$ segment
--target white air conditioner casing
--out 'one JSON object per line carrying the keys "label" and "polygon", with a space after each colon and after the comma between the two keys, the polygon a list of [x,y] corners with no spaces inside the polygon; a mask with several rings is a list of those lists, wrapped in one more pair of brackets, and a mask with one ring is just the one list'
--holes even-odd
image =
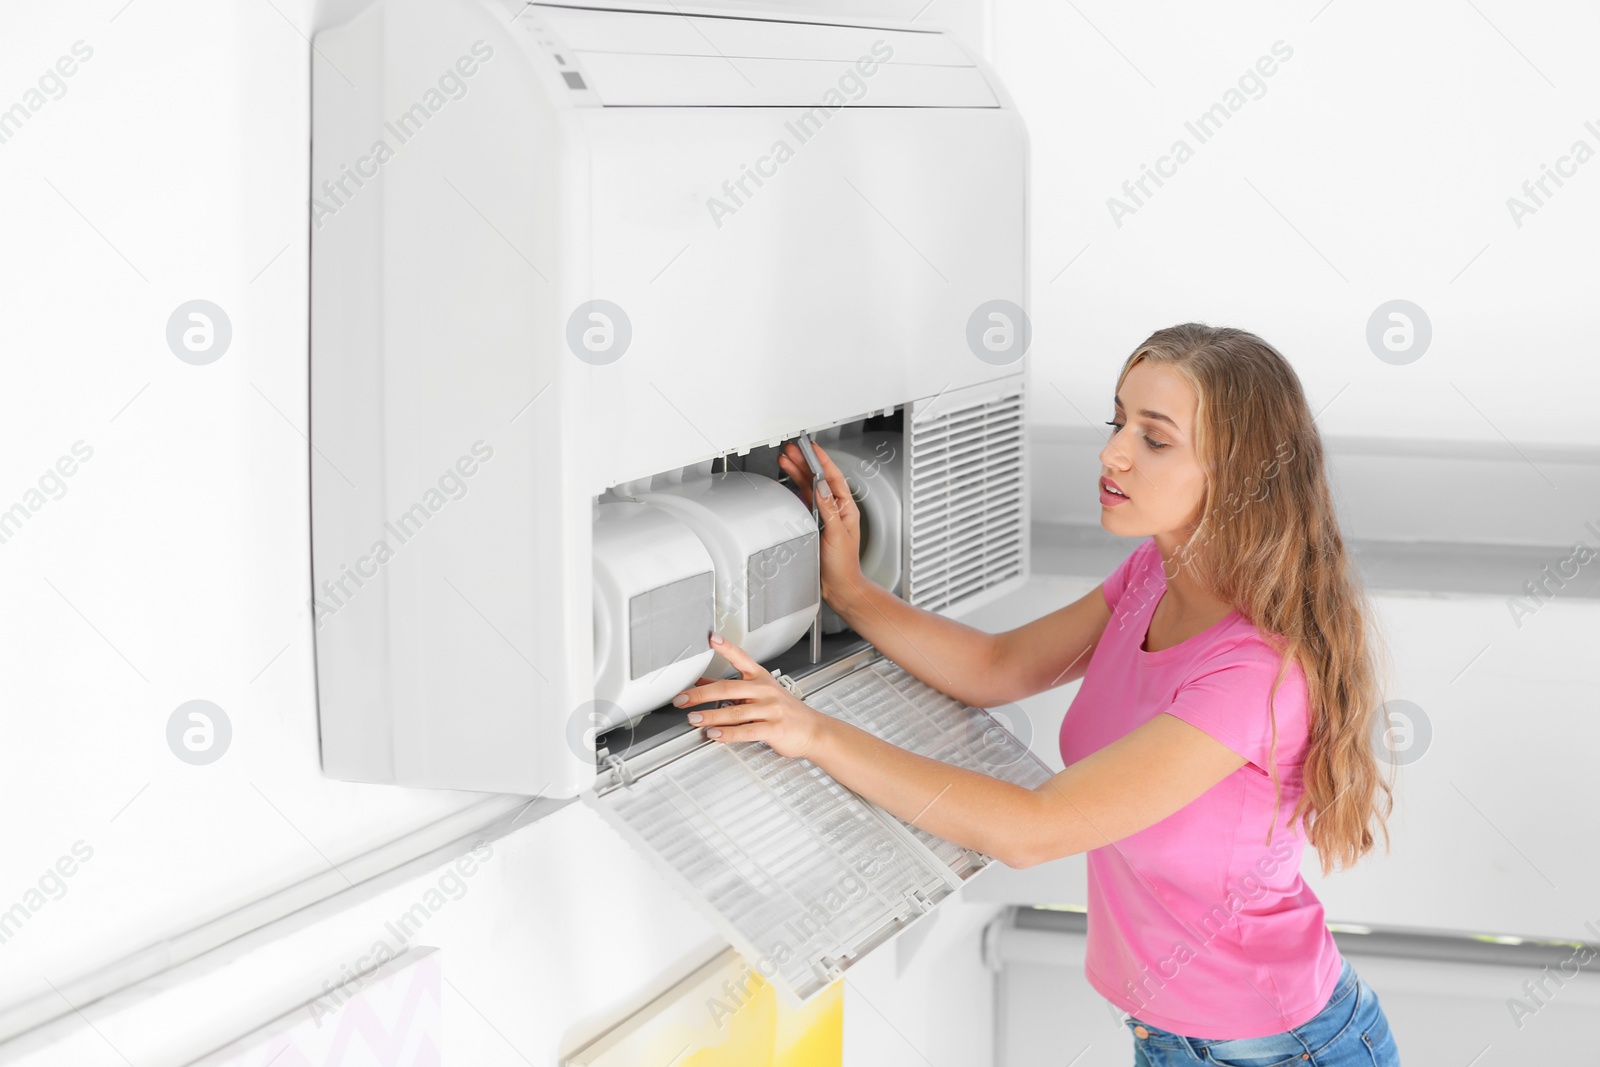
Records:
{"label": "white air conditioner casing", "polygon": [[[311,375],[312,599],[323,770],[333,778],[416,786],[574,797],[595,785],[596,761],[585,709],[594,698],[592,527],[595,500],[613,487],[717,460],[718,469],[792,437],[891,413],[904,421],[904,596],[933,610],[950,611],[1012,589],[1026,577],[1027,502],[1022,430],[1025,359],[981,358],[969,341],[974,314],[996,299],[1027,307],[1027,132],[994,74],[951,36],[908,26],[821,25],[774,18],[699,16],[473,0],[380,0],[349,22],[316,35],[313,54]],[[597,354],[581,342],[599,324],[613,348]],[[608,301],[599,320],[584,313],[590,301]]]}

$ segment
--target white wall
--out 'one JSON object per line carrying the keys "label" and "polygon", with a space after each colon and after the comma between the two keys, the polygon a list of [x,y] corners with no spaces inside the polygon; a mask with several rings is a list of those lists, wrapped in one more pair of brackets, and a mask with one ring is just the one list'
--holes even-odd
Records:
{"label": "white wall", "polygon": [[[1582,139],[1600,151],[1599,81],[1588,48],[1600,33],[1600,9],[1571,0],[1529,7],[1433,2],[1393,5],[1370,0],[1128,5],[1004,0],[995,7],[995,63],[1029,122],[1033,151],[1033,417],[1042,424],[1104,426],[1117,367],[1135,345],[1157,327],[1193,319],[1253,330],[1280,348],[1300,373],[1324,433],[1490,442],[1600,444],[1600,375],[1588,312],[1600,273],[1592,248],[1600,223],[1600,156],[1587,162],[1518,228],[1505,202]],[[1433,324],[1432,345],[1417,362],[1399,367],[1375,358],[1364,337],[1369,314],[1394,297],[1420,304]],[[1204,144],[1183,126],[1213,105],[1281,39],[1293,52]],[[1194,155],[1117,226],[1106,203],[1183,137]],[[1549,489],[1530,476],[1529,493]]]}
{"label": "white wall", "polygon": [[[145,4],[76,7],[29,5],[3,33],[6,105],[80,38],[94,52],[53,99],[4,145],[0,178],[24,255],[5,258],[9,351],[0,501],[15,502],[80,438],[93,451],[65,488],[1,546],[9,739],[0,796],[7,810],[31,813],[8,828],[1,893],[6,906],[79,839],[94,855],[6,945],[0,1003],[7,1003],[260,896],[481,798],[325,781],[318,765],[307,593],[306,296],[306,41],[270,4]],[[201,367],[178,360],[165,342],[168,315],[194,297],[220,304],[232,323],[232,343],[220,360]],[[167,719],[182,702],[215,701],[232,723],[232,740],[223,758],[207,767],[184,764],[167,748]]]}
{"label": "white wall", "polygon": [[[1402,959],[1375,955],[1346,957],[1379,1000],[1406,1067],[1518,1067],[1525,1064],[1583,1062],[1600,993],[1600,978],[1568,968],[1561,985],[1549,978],[1561,968],[1553,963],[1542,976],[1539,965],[1501,966]],[[1021,935],[1012,930],[999,954],[1007,960],[998,983],[1000,1043],[996,1067],[1026,1067],[1043,1062],[1071,1063],[1075,1067],[1125,1067],[1135,1040],[1120,1012],[1108,1012],[1109,1005],[1084,978],[1085,937],[1066,933]],[[1542,981],[1549,995],[1542,1006],[1517,1022],[1505,1008],[1507,997],[1526,997],[1522,984]]]}
{"label": "white wall", "polygon": [[[0,390],[0,510],[21,502],[28,517],[0,543],[0,681],[7,737],[0,749],[0,804],[9,814],[0,857],[0,911],[21,904],[0,946],[0,1041],[24,1023],[64,1013],[63,1021],[0,1053],[42,1062],[162,1063],[181,1063],[322,990],[438,873],[413,866],[403,880],[363,881],[401,856],[423,853],[509,809],[508,799],[328,781],[319,770],[308,595],[308,449],[306,440],[309,34],[362,2],[8,4],[0,20],[0,110],[20,101],[29,114],[0,144],[0,194],[7,205],[7,255],[0,257],[7,389]],[[517,830],[461,897],[429,922],[425,942],[443,948],[449,1062],[523,1063],[497,1030],[537,1063],[576,1047],[722,947],[707,923],[578,804]],[[913,942],[880,955],[894,989],[864,994],[888,1014],[850,1007],[852,1047],[867,1052],[922,1028],[930,1002],[895,966],[941,952],[953,929],[971,934],[993,908],[962,922],[954,905]],[[165,336],[174,308],[196,298],[219,304],[232,326],[230,347],[213,363],[195,366],[176,357]],[[213,955],[74,1014],[86,999],[183,958],[203,929],[240,929],[286,910],[290,916],[231,962]],[[181,703],[214,701],[232,725],[226,754],[208,766],[183,763],[167,745],[168,720]],[[953,24],[981,47],[986,5],[934,3],[916,24]],[[983,980],[974,952],[940,971],[942,987],[963,991]],[[310,913],[293,909],[354,882],[368,899]],[[941,1034],[981,1060],[988,1041],[985,1027]],[[26,95],[81,40],[73,73]],[[45,476],[81,440],[70,476]]]}

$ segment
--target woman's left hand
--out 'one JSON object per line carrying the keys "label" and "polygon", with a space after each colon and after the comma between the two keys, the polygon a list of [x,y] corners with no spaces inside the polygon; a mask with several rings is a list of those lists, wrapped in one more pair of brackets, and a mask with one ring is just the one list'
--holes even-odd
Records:
{"label": "woman's left hand", "polygon": [[709,645],[740,671],[740,678],[716,680],[701,677],[695,686],[676,697],[672,703],[680,707],[716,701],[737,701],[727,707],[702,709],[690,713],[690,722],[707,729],[707,736],[718,741],[763,741],[784,757],[811,757],[818,751],[828,717],[802,702],[739,647],[714,636]]}

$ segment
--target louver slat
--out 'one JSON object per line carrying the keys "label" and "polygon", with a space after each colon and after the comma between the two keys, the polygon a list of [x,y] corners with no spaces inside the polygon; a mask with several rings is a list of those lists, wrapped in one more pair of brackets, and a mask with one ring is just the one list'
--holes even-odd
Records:
{"label": "louver slat", "polygon": [[941,611],[1027,572],[1027,515],[1022,381],[1016,380],[964,404],[947,396],[915,406],[907,431],[908,517],[905,536],[908,602],[928,610]]}

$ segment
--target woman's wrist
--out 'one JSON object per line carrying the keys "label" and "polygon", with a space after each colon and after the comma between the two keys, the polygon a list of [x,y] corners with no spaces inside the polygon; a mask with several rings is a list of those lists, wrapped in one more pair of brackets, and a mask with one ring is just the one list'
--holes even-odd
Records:
{"label": "woman's wrist", "polygon": [[825,598],[828,605],[853,629],[857,629],[857,620],[862,611],[868,606],[871,595],[878,587],[859,570],[835,587],[828,590],[828,594]]}
{"label": "woman's wrist", "polygon": [[816,716],[811,740],[804,757],[826,770],[825,764],[829,758],[834,740],[835,728],[838,721],[828,713],[812,708]]}

